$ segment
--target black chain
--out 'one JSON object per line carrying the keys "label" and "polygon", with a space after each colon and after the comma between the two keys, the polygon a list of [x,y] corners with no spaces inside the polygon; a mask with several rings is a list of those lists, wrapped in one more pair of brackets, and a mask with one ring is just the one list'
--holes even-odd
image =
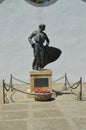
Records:
{"label": "black chain", "polygon": [[26,84],[31,84],[26,82],[25,82],[12,76],[12,78],[18,81]]}

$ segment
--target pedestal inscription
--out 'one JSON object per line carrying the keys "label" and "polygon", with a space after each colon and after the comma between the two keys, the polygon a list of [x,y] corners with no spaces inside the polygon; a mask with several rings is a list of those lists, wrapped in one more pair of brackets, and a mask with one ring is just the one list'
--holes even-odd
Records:
{"label": "pedestal inscription", "polygon": [[34,86],[37,87],[48,87],[48,78],[35,78],[34,81]]}

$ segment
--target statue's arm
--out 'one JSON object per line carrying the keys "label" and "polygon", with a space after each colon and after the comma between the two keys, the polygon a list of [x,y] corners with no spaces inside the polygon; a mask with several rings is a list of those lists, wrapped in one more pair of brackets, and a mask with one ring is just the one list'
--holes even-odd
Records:
{"label": "statue's arm", "polygon": [[46,45],[47,46],[48,46],[50,42],[50,41],[47,35],[45,33]]}
{"label": "statue's arm", "polygon": [[31,47],[34,43],[32,39],[34,36],[35,35],[34,32],[28,37],[28,41],[29,41],[31,45]]}

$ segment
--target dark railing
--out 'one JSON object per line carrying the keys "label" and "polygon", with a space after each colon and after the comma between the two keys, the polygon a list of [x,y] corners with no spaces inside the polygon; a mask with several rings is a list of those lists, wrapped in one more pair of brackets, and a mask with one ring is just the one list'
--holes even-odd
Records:
{"label": "dark railing", "polygon": [[[79,81],[71,85],[67,77],[67,76],[66,72],[65,75],[58,79],[52,82],[55,83],[60,80],[63,79],[64,79],[64,85],[61,92],[65,91],[66,89],[66,91],[70,89],[72,94],[76,95],[77,96],[77,100],[83,100],[82,97],[82,76]],[[80,91],[78,95],[74,92],[73,93],[73,89],[78,89],[76,88],[80,87]]]}
{"label": "dark railing", "polygon": [[[62,89],[62,91],[69,90],[70,89],[72,94],[74,94],[77,96],[77,100],[82,100],[80,101],[84,100],[82,98],[82,78],[79,78],[81,79],[77,82],[71,85],[68,80],[67,75],[66,73],[65,75],[58,79],[52,82],[55,83],[60,80],[63,79],[64,79],[64,85]],[[10,99],[13,103],[14,102],[12,98],[13,93],[15,91],[21,92],[22,93],[32,95],[36,95],[34,94],[30,94],[32,93],[25,92],[14,87],[13,82],[13,80],[15,80],[23,83],[29,85],[30,83],[25,82],[16,78],[12,76],[12,73],[10,76],[10,84],[6,84],[4,79],[3,82],[3,103],[9,103],[9,98],[7,97],[7,93],[9,90],[12,94],[10,97]],[[80,87],[80,91],[78,97],[77,94],[74,93],[73,90],[74,89],[78,88],[79,87]]]}
{"label": "dark railing", "polygon": [[6,80],[3,80],[3,103],[6,104],[4,103],[9,103],[9,99],[7,95],[7,93],[9,90],[11,94],[10,99],[12,102],[16,102],[12,99],[13,94],[14,96],[15,91],[20,92],[24,94],[26,94],[36,96],[36,94],[33,94],[32,92],[32,94],[21,90],[14,87],[13,83],[13,79],[23,83],[29,85],[30,83],[25,82],[18,79],[12,76],[12,73],[10,76],[10,84],[8,84],[4,81]]}
{"label": "dark railing", "polygon": [[10,85],[6,84],[4,79],[3,81],[3,103],[9,103],[9,100],[7,96],[6,92],[11,90],[11,89]]}

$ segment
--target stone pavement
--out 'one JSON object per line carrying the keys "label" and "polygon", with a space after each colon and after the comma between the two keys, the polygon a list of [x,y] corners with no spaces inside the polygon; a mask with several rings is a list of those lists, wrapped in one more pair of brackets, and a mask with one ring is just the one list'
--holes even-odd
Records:
{"label": "stone pavement", "polygon": [[[13,99],[18,99],[16,103],[10,103],[6,104],[0,103],[0,130],[86,130],[86,100],[82,101],[77,101],[77,99],[75,95],[71,94],[68,92],[62,94],[58,94],[53,100],[44,102],[36,101],[32,98],[27,99],[27,97],[26,95],[22,94],[19,95],[18,91]],[[83,89],[84,97],[86,96],[86,84],[85,84]],[[23,101],[21,98],[22,96],[24,100]],[[27,100],[25,101],[26,98]],[[20,98],[21,100],[19,100]]]}

